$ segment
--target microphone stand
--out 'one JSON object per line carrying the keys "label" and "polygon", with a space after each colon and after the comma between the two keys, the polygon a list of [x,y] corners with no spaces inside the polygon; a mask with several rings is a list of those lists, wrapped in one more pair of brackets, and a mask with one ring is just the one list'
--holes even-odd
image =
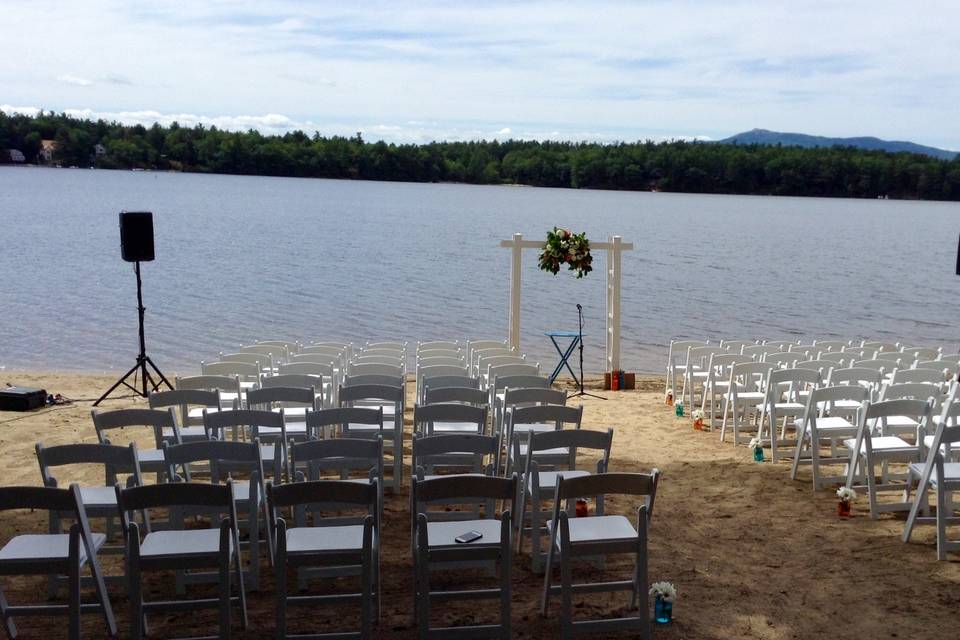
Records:
{"label": "microphone stand", "polygon": [[584,350],[583,337],[583,313],[581,304],[577,304],[578,314],[579,369],[580,376],[579,383],[579,391],[569,397],[581,397],[585,396],[603,400],[608,398],[599,395],[585,392],[584,387],[583,354]]}

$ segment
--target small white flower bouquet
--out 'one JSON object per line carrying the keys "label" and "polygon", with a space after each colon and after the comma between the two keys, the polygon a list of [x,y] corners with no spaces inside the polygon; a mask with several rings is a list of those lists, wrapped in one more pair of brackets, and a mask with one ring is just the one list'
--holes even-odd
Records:
{"label": "small white flower bouquet", "polygon": [[857,496],[856,490],[845,486],[837,489],[836,496],[842,501],[851,502],[855,500]]}
{"label": "small white flower bouquet", "polygon": [[754,449],[758,448],[762,448],[763,444],[762,440],[758,437],[755,437],[750,440],[749,444],[749,448]]}
{"label": "small white flower bouquet", "polygon": [[703,410],[699,409],[697,409],[693,411],[691,415],[694,420],[703,420],[705,416]]}
{"label": "small white flower bouquet", "polygon": [[677,597],[677,591],[672,583],[663,581],[664,582],[656,582],[651,585],[649,591],[650,596],[654,598],[661,598],[663,601],[672,603]]}

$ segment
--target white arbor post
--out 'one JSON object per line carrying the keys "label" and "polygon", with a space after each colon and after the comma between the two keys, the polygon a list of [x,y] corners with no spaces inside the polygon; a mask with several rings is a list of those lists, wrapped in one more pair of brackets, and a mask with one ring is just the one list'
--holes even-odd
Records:
{"label": "white arbor post", "polygon": [[[590,243],[591,251],[596,250],[607,251],[606,280],[606,329],[605,333],[606,351],[606,366],[608,371],[619,370],[620,366],[621,308],[621,263],[622,251],[633,250],[633,243],[622,242],[622,236],[611,236],[608,242]],[[515,349],[520,349],[520,318],[521,296],[522,249],[542,249],[544,243],[540,241],[523,240],[522,234],[514,233],[511,240],[502,240],[499,246],[511,249],[511,275],[508,342]]]}

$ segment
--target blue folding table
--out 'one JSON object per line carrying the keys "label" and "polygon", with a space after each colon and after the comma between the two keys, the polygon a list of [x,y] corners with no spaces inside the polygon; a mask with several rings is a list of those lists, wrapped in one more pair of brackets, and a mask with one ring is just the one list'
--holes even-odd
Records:
{"label": "blue folding table", "polygon": [[[579,387],[580,382],[576,374],[569,364],[569,358],[581,340],[581,335],[577,332],[548,332],[544,334],[549,337],[561,358],[549,378],[552,384],[565,366]],[[570,344],[563,349],[557,341],[558,338],[563,339],[571,339]]]}

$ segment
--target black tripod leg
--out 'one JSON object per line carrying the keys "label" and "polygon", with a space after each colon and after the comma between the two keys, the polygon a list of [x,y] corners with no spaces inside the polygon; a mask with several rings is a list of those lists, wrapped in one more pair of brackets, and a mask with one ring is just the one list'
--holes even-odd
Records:
{"label": "black tripod leg", "polygon": [[[160,382],[156,382],[153,387],[154,392],[159,388],[161,383],[165,384],[169,389],[173,390],[173,386],[155,364],[149,356],[145,356],[145,360],[150,366],[160,379]],[[143,370],[146,372],[146,365]]]}
{"label": "black tripod leg", "polygon": [[[131,386],[127,383],[127,378],[135,374],[139,367],[141,367],[141,362],[139,361],[124,375],[111,386],[92,406],[97,406],[121,385]],[[136,388],[132,387],[134,391],[140,392]]]}

